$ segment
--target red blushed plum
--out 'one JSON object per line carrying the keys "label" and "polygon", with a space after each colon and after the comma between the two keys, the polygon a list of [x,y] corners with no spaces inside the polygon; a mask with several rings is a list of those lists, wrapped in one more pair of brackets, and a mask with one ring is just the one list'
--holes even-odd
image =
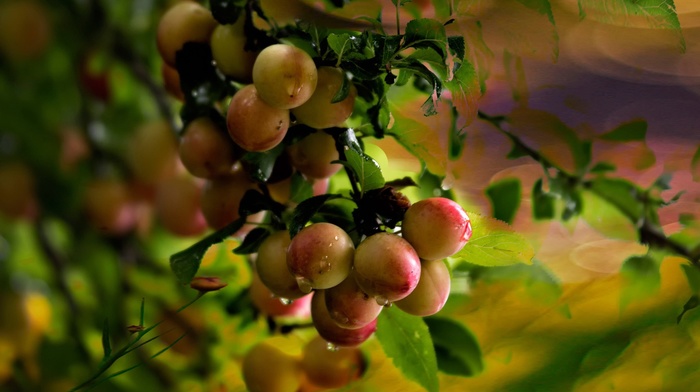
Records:
{"label": "red blushed plum", "polygon": [[449,296],[451,283],[449,269],[443,260],[424,261],[422,263],[421,276],[418,284],[411,294],[405,298],[394,303],[403,311],[410,314],[423,317],[432,315],[440,311],[445,304]]}
{"label": "red blushed plum", "polygon": [[283,139],[288,131],[290,119],[288,110],[275,108],[266,103],[261,99],[255,86],[251,84],[244,87],[235,94],[231,100],[227,114],[227,127],[230,136],[239,146],[248,151],[259,152],[267,151],[278,145]]}
{"label": "red blushed plum", "polygon": [[339,388],[348,384],[353,381],[360,379],[365,369],[366,365],[365,360],[360,349],[355,347],[346,347],[335,350],[328,350],[327,343],[321,336],[317,336],[304,346],[302,357],[302,367],[307,377],[311,383],[317,386],[325,388]]}
{"label": "red blushed plum", "polygon": [[326,289],[339,284],[350,274],[355,249],[352,240],[342,228],[330,223],[321,222],[313,224],[304,228],[292,239],[286,254],[286,261],[289,270],[296,279],[301,291],[309,293],[312,289]]}
{"label": "red blushed plum", "polygon": [[342,86],[344,77],[344,71],[338,68],[330,67],[320,67],[318,70],[318,81],[317,86],[312,96],[302,105],[291,110],[298,122],[320,129],[342,125],[348,117],[349,118],[353,111],[357,90],[350,81],[350,91],[345,99],[336,103],[331,102]]}
{"label": "red blushed plum", "polygon": [[279,297],[289,299],[294,299],[299,298],[305,295],[300,289],[294,276],[290,273],[286,263],[286,253],[291,241],[288,230],[284,230],[273,233],[262,242],[258,250],[258,255],[256,259],[255,266],[261,281],[265,284],[273,294]]}
{"label": "red blushed plum", "polygon": [[225,129],[221,129],[210,119],[206,117],[200,117],[188,124],[180,141],[179,148],[180,159],[187,170],[194,176],[202,178],[213,178],[223,176],[231,173],[238,158],[235,145]]}
{"label": "red blushed plum", "polygon": [[322,131],[318,131],[305,137],[301,140],[288,148],[290,160],[293,166],[306,177],[316,179],[322,179],[330,177],[338,171],[343,165],[331,162],[339,159],[339,155],[335,145],[334,137]]}
{"label": "red blushed plum", "polygon": [[381,306],[404,298],[412,292],[418,283],[421,272],[421,262],[413,247],[405,240],[397,235],[384,232],[381,232],[368,237],[358,246],[354,259],[355,277],[360,288],[369,295],[375,298]]}
{"label": "red blushed plum", "polygon": [[193,178],[185,176],[181,176],[166,180],[158,186],[155,205],[156,209],[156,213],[162,224],[169,232],[179,236],[193,236],[202,234],[208,227],[200,206],[201,196],[201,187]]}
{"label": "red blushed plum", "polygon": [[435,197],[422,200],[414,204],[406,211],[402,225],[402,235],[415,249],[419,257],[425,260],[436,260],[451,256],[460,251],[472,235],[472,230],[470,220],[466,213],[459,204],[449,199],[440,197]]}
{"label": "red blushed plum", "polygon": [[267,47],[260,52],[253,66],[252,74],[253,82],[257,89],[261,98],[271,106],[280,109],[289,109],[300,106],[309,99],[316,89],[318,78],[317,70],[312,58],[303,50],[290,45],[276,44]]}
{"label": "red blushed plum", "polygon": [[85,208],[89,221],[95,229],[106,235],[121,235],[126,233],[134,228],[136,224],[136,213],[135,206],[128,188],[126,184],[120,180],[116,179],[101,179],[97,180],[92,180],[87,186],[85,190]]}
{"label": "red blushed plum", "polygon": [[159,23],[157,31],[157,47],[160,54],[164,61],[169,65],[175,67],[176,54],[183,46],[187,42],[209,43],[211,34],[218,24],[209,10],[200,4],[193,2],[186,1],[174,5],[163,15]]}
{"label": "red blushed plum", "polygon": [[328,312],[333,320],[341,327],[351,329],[361,328],[369,324],[375,320],[383,308],[374,299],[362,291],[357,283],[353,272],[345,280],[338,285],[325,290],[325,300]]}
{"label": "red blushed plum", "polygon": [[287,304],[283,303],[281,299],[272,292],[269,289],[261,280],[258,274],[254,273],[249,293],[253,304],[260,312],[266,315],[276,317],[310,317],[310,312],[311,294],[307,294]]}
{"label": "red blushed plum", "polygon": [[376,329],[376,318],[370,323],[363,327],[355,329],[348,329],[340,327],[331,317],[328,311],[325,301],[325,290],[316,290],[313,295],[311,306],[311,314],[313,323],[320,336],[327,342],[340,347],[352,347],[357,346],[364,342],[373,334]]}

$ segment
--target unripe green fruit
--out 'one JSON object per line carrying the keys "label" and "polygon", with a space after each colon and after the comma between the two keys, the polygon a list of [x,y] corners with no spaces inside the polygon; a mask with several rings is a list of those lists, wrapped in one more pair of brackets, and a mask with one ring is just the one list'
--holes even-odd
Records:
{"label": "unripe green fruit", "polygon": [[414,289],[418,283],[421,271],[421,263],[414,249],[407,241],[395,234],[381,232],[368,237],[358,245],[354,260],[355,276],[360,288],[366,293],[376,299],[379,304],[384,304],[402,299],[409,295]]}
{"label": "unripe green fruit", "polygon": [[412,293],[405,298],[395,303],[400,309],[410,314],[423,317],[432,315],[440,311],[445,304],[449,296],[451,283],[449,270],[443,260],[424,261],[422,263],[420,280]]}
{"label": "unripe green fruit", "polygon": [[271,106],[280,109],[291,109],[299,106],[310,98],[317,86],[318,76],[316,67],[311,57],[301,49],[290,45],[276,44],[267,47],[260,52],[253,67],[253,82],[257,89],[261,98]]}
{"label": "unripe green fruit", "polygon": [[472,230],[469,218],[460,205],[450,199],[439,197],[435,197],[422,200],[414,204],[406,211],[402,224],[402,235],[415,249],[419,257],[425,260],[433,260],[442,259],[453,255],[463,247],[472,235]]}
{"label": "unripe green fruit", "polygon": [[318,80],[316,88],[312,96],[304,103],[300,106],[291,110],[298,122],[305,124],[311,127],[319,129],[342,125],[345,121],[352,114],[357,93],[357,91],[351,81],[350,83],[349,92],[346,98],[339,102],[335,103],[330,102],[338,92],[343,84],[344,74],[341,69],[333,67],[321,67],[317,69],[318,75]]}
{"label": "unripe green fruit", "polygon": [[212,55],[218,69],[224,74],[241,83],[250,83],[252,80],[252,70],[257,55],[256,53],[245,50],[246,38],[243,31],[244,16],[240,16],[235,24],[231,25],[218,25],[211,35],[210,43],[212,51]]}
{"label": "unripe green fruit", "polygon": [[306,294],[299,289],[296,279],[288,269],[286,260],[287,250],[291,241],[288,230],[282,230],[274,233],[267,237],[261,244],[258,250],[258,255],[256,259],[255,266],[261,281],[265,284],[270,291],[280,298],[293,299],[300,298]]}
{"label": "unripe green fruit", "polygon": [[245,150],[256,152],[268,151],[278,145],[284,138],[288,130],[290,120],[288,110],[275,108],[260,99],[258,91],[254,85],[247,85],[237,92],[231,100],[227,114],[227,126],[229,134],[234,141]]}
{"label": "unripe green fruit", "polygon": [[342,228],[330,223],[321,222],[313,224],[302,229],[292,240],[288,248],[286,259],[289,270],[295,277],[300,289],[304,292],[309,292],[313,289],[323,289],[332,287],[342,282],[350,273],[355,249],[351,238]]}

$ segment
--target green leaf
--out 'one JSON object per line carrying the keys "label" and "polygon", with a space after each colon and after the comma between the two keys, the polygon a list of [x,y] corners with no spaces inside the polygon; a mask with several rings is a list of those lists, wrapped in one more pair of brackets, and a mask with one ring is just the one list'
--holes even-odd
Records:
{"label": "green leaf", "polygon": [[505,178],[489,185],[485,190],[486,195],[489,199],[491,203],[493,213],[493,217],[510,224],[512,223],[521,201],[521,181],[517,178]]}
{"label": "green leaf", "polygon": [[328,35],[327,40],[329,46],[338,57],[340,59],[344,61],[349,61],[353,60],[366,59],[368,58],[363,48],[364,41],[356,35],[345,33],[336,34],[335,32]]}
{"label": "green leaf", "polygon": [[700,145],[698,145],[698,147],[692,158],[691,163],[690,171],[692,175],[693,181],[698,182],[700,182]]}
{"label": "green leaf", "polygon": [[416,48],[429,47],[435,49],[444,59],[446,55],[447,39],[444,25],[435,19],[414,19],[407,24],[404,37],[404,47],[412,47]]}
{"label": "green leaf", "polygon": [[340,195],[330,194],[325,194],[323,195],[315,196],[305,200],[298,205],[294,210],[290,219],[289,227],[290,237],[293,238],[306,224],[313,216],[317,212],[318,212],[325,203],[330,200],[335,199],[340,197]]}
{"label": "green leaf", "polygon": [[223,228],[211,234],[184,250],[173,254],[170,258],[170,265],[171,269],[181,284],[188,284],[195,276],[200,266],[202,258],[210,246],[223,241],[241,229],[246,222],[246,216],[241,216],[240,218],[232,222]]}
{"label": "green leaf", "polygon": [[478,341],[468,328],[455,320],[449,318],[432,316],[424,318],[424,322],[427,324],[433,343],[436,352],[438,369],[447,374],[466,377],[478,375],[483,371],[484,367],[482,355]]}
{"label": "green leaf", "polygon": [[635,224],[639,222],[644,211],[644,207],[642,203],[639,199],[640,195],[640,191],[635,184],[623,179],[611,178],[604,178],[600,177],[592,180],[589,187],[590,191],[612,204],[623,213]]}
{"label": "green leaf", "polygon": [[144,326],[145,312],[145,298],[142,298],[140,307],[140,311],[139,326],[143,327]]}
{"label": "green leaf", "polygon": [[591,173],[599,174],[601,173],[612,172],[616,170],[617,169],[615,165],[611,163],[607,162],[598,162],[588,171]]}
{"label": "green leaf", "polygon": [[600,196],[592,192],[584,191],[582,194],[582,202],[584,206],[580,216],[584,220],[594,229],[607,237],[633,241],[639,241],[639,233],[635,225],[624,212],[619,210],[616,206]]}
{"label": "green leaf", "polygon": [[452,103],[459,114],[465,121],[464,127],[468,125],[476,118],[478,108],[478,100],[481,95],[481,90],[478,75],[473,65],[469,61],[465,60],[455,64],[452,79],[445,82],[445,86],[452,95]]}
{"label": "green leaf", "polygon": [[682,312],[681,312],[677,318],[677,323],[679,324],[682,320],[683,317],[687,312],[700,306],[700,296],[696,295],[692,295],[684,305]]}
{"label": "green leaf", "polygon": [[291,180],[290,201],[298,204],[299,203],[313,196],[313,185],[302,176],[299,172],[296,172],[292,175]]}
{"label": "green leaf", "polygon": [[693,293],[700,294],[700,267],[692,264],[682,264],[681,266],[685,274],[690,287]]}
{"label": "green leaf", "polygon": [[331,103],[337,103],[342,101],[347,98],[350,92],[350,88],[351,84],[348,77],[346,72],[343,72],[343,80],[341,85],[339,89],[336,93],[331,100]]}
{"label": "green leaf", "polygon": [[439,388],[439,381],[437,376],[438,366],[430,333],[422,318],[406,314],[395,306],[383,309],[378,318],[376,335],[386,355],[391,358],[393,363],[404,375],[408,379],[416,382],[429,392],[437,392]]}
{"label": "green leaf", "polygon": [[493,218],[484,216],[474,213],[467,213],[470,218],[473,232],[471,238],[463,248],[453,257],[470,263],[489,267],[498,266],[503,266],[520,263],[531,264],[534,253],[533,247],[524,237],[517,233],[506,223]]}
{"label": "green leaf", "polygon": [[661,277],[659,269],[659,263],[652,257],[647,254],[642,256],[632,256],[625,261],[621,269],[620,274],[624,282],[620,297],[621,305],[623,308],[631,302],[636,299],[646,298],[655,294],[659,289],[661,285]]}
{"label": "green leaf", "polygon": [[600,135],[600,139],[610,141],[620,142],[639,141],[644,141],[646,136],[647,128],[647,122],[644,120],[637,120],[629,122],[620,125],[611,131],[604,134]]}
{"label": "green leaf", "polygon": [[106,358],[110,356],[112,352],[110,340],[110,335],[109,337],[110,331],[109,322],[107,318],[106,317],[103,324],[102,337],[102,343],[103,351],[104,355],[103,358]]}
{"label": "green leaf", "polygon": [[258,227],[249,232],[245,237],[242,243],[237,247],[233,251],[233,253],[241,255],[256,253],[259,247],[264,240],[270,235],[270,231],[264,228]]}
{"label": "green leaf", "polygon": [[241,163],[253,180],[257,182],[264,183],[270,178],[277,159],[285,150],[285,145],[281,143],[274,148],[265,152],[246,152],[241,159]]}
{"label": "green leaf", "polygon": [[465,56],[465,41],[464,37],[460,36],[449,36],[448,39],[448,46],[451,52],[461,61],[463,61]]}
{"label": "green leaf", "polygon": [[385,181],[378,163],[373,159],[364,153],[360,153],[353,149],[345,150],[345,161],[335,161],[336,163],[340,163],[351,169],[354,173],[360,186],[362,193],[374,189],[380,188],[384,185]]}
{"label": "green leaf", "polygon": [[504,50],[503,61],[507,80],[511,90],[511,94],[514,101],[524,106],[527,106],[529,97],[529,91],[526,79],[522,58],[523,57],[515,55],[506,50]]}
{"label": "green leaf", "polygon": [[550,193],[545,193],[543,189],[543,180],[540,178],[534,183],[532,193],[532,205],[533,217],[537,220],[553,219],[555,216],[555,209],[556,197]]}
{"label": "green leaf", "polygon": [[587,17],[607,24],[611,24],[665,30],[669,30],[677,35],[680,52],[685,52],[686,44],[673,0],[578,0],[579,9],[581,18]]}
{"label": "green leaf", "polygon": [[442,91],[443,85],[439,78],[429,69],[422,63],[414,57],[407,57],[400,61],[393,64],[395,68],[403,70],[407,69],[429,82],[433,89],[433,93],[429,95],[425,102],[421,107],[425,116],[429,116],[437,114],[436,106],[437,100],[440,96]]}

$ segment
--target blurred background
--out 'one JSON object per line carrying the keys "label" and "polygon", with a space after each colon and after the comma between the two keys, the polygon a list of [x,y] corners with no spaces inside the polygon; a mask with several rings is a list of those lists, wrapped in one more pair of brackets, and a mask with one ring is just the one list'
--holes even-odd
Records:
{"label": "blurred background", "polygon": [[[173,184],[183,170],[178,161],[176,132],[180,128],[178,88],[157,54],[155,33],[159,19],[175,0],[0,0],[0,391],[66,391],[88,378],[102,357],[102,332],[106,319],[115,347],[128,339],[127,326],[138,323],[141,301],[144,297],[146,326],[162,319],[159,338],[118,362],[114,372],[143,361],[144,365],[97,387],[107,391],[243,391],[239,362],[248,348],[270,332],[265,318],[255,317],[246,293],[252,278],[247,260],[230,252],[238,244],[232,239],[208,250],[201,271],[223,278],[230,286],[178,314],[174,311],[197,294],[177,283],[168,265],[169,256],[200,239],[206,229],[178,232],[173,210],[182,209]],[[694,390],[699,384],[700,316],[690,310],[678,324],[677,318],[691,294],[678,256],[663,259],[659,280],[634,286],[619,270],[627,257],[647,252],[638,242],[632,226],[599,200],[586,200],[583,216],[568,221],[532,219],[530,190],[543,168],[529,158],[506,159],[511,143],[488,123],[478,120],[467,128],[466,148],[460,160],[448,162],[448,182],[466,209],[488,215],[492,208],[483,190],[498,179],[518,178],[524,191],[512,226],[536,247],[535,265],[487,269],[468,267],[453,270],[453,292],[442,314],[465,323],[479,341],[484,371],[470,378],[441,375],[441,391],[554,390]],[[518,1],[452,1],[457,21],[449,26],[450,33],[474,38],[471,21],[479,20],[489,54],[483,62],[490,72],[479,109],[490,115],[509,115],[524,106],[556,116],[583,138],[593,138],[629,121],[644,119],[648,124],[645,141],[618,143],[595,140],[593,160],[615,163],[618,175],[646,187],[665,174],[673,174],[665,200],[684,190],[677,202],[659,211],[666,235],[682,229],[681,219],[700,219],[700,166],[692,160],[700,144],[700,2],[676,1],[680,30],[625,11],[626,1],[609,1],[607,9],[589,1],[551,0],[553,20]],[[306,8],[269,0],[261,3],[277,20],[315,19],[327,11],[346,18],[382,14],[385,21],[396,20],[391,1],[355,0],[336,10],[322,2],[305,1]],[[371,391],[414,391],[418,386],[402,378],[373,338],[363,346],[370,365],[364,378],[346,390]],[[416,174],[421,164],[390,138],[369,143],[367,152],[380,162],[387,178]],[[564,145],[534,129],[522,131],[522,136],[554,159],[567,160]],[[446,129],[444,112],[427,119],[416,109],[423,100],[400,102],[401,113],[435,129]],[[401,10],[401,21],[436,14],[431,2],[415,1]],[[154,360],[146,360],[185,332],[185,338]],[[587,6],[586,18],[580,19],[579,2]],[[388,32],[397,26],[387,21]]]}

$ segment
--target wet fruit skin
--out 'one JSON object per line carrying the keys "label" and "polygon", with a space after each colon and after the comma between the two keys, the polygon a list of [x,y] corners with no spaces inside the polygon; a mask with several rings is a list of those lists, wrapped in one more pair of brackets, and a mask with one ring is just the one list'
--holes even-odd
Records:
{"label": "wet fruit skin", "polygon": [[292,165],[296,168],[307,178],[320,179],[324,179],[330,177],[340,170],[343,165],[336,163],[330,163],[339,159],[339,154],[336,148],[334,138],[330,135],[321,131],[317,131],[305,137],[288,148],[289,155]]}
{"label": "wet fruit skin", "polygon": [[394,303],[397,307],[407,313],[414,315],[423,317],[432,315],[440,311],[445,304],[449,296],[451,284],[449,269],[442,259],[429,261],[423,260],[421,270],[421,276],[419,281],[413,292],[403,299]]}
{"label": "wet fruit skin", "polygon": [[337,350],[329,350],[327,347],[327,342],[318,336],[308,342],[304,348],[302,356],[302,367],[309,381],[316,386],[327,388],[339,388],[344,386],[355,380],[359,379],[364,371],[366,364],[361,351],[357,348],[353,347],[344,347]]}
{"label": "wet fruit skin", "polygon": [[265,340],[259,343],[251,348],[246,354],[243,360],[242,368],[243,378],[247,387],[249,392],[296,392],[300,386],[303,374],[301,367],[300,359],[283,351],[272,341]]}
{"label": "wet fruit skin", "polygon": [[450,199],[439,197],[435,197],[422,200],[414,204],[406,211],[402,225],[402,235],[415,249],[420,258],[427,260],[436,260],[451,256],[462,249],[471,236],[472,230],[469,218],[460,205]]}
{"label": "wet fruit skin", "polygon": [[362,291],[358,285],[353,272],[345,280],[338,285],[325,290],[325,300],[327,309],[332,319],[341,327],[351,329],[361,328],[369,324],[377,318],[383,307],[377,304],[376,300]]}
{"label": "wet fruit skin", "polygon": [[318,80],[318,75],[316,67],[311,57],[301,49],[290,45],[276,44],[267,47],[260,52],[253,67],[253,82],[259,92],[261,99],[273,107],[281,109],[290,109],[300,106],[310,98],[316,88]]}
{"label": "wet fruit skin", "polygon": [[376,329],[376,319],[367,325],[363,327],[355,329],[348,329],[338,326],[336,322],[331,318],[326,306],[324,290],[315,290],[313,294],[311,305],[311,314],[313,323],[320,336],[326,341],[334,345],[341,347],[354,347],[359,345],[368,339],[373,334]]}
{"label": "wet fruit skin", "polygon": [[355,249],[352,241],[348,234],[341,228],[331,223],[322,222],[310,225],[301,230],[292,240],[288,248],[286,259],[289,270],[295,277],[302,291],[308,292],[312,289],[323,289],[332,287],[342,282],[350,273]]}
{"label": "wet fruit skin", "polygon": [[310,316],[310,312],[311,294],[306,294],[300,298],[296,298],[289,304],[285,304],[281,302],[280,298],[275,296],[263,283],[257,273],[254,273],[252,282],[249,291],[250,297],[253,304],[262,314],[275,317],[306,317]]}
{"label": "wet fruit skin", "polygon": [[286,252],[291,241],[288,230],[282,230],[272,234],[263,241],[258,250],[258,255],[255,263],[255,267],[261,280],[270,291],[281,298],[292,299],[300,298],[305,295],[299,288],[296,280],[287,267]]}
{"label": "wet fruit skin", "polygon": [[258,152],[268,151],[276,146],[282,141],[288,130],[290,121],[288,110],[272,107],[261,99],[255,85],[250,84],[244,87],[235,94],[231,100],[227,114],[227,126],[229,134],[235,143],[247,151]]}
{"label": "wet fruit skin", "polygon": [[420,277],[421,265],[420,260],[414,249],[407,241],[395,234],[381,232],[368,237],[360,243],[355,254],[354,263],[356,280],[361,289],[369,295],[376,298],[378,302],[391,302],[399,300],[409,295],[417,285]]}
{"label": "wet fruit skin", "polygon": [[191,42],[208,43],[211,35],[213,31],[218,24],[208,9],[195,2],[184,1],[176,4],[167,10],[160,20],[157,31],[157,47],[161,56],[166,63],[173,67],[175,66],[176,54],[183,46],[187,42]]}
{"label": "wet fruit skin", "polygon": [[293,109],[292,112],[295,116],[298,122],[305,124],[311,127],[319,129],[342,125],[345,121],[352,114],[357,93],[357,91],[351,81],[350,83],[349,92],[346,98],[339,102],[335,103],[331,102],[342,86],[344,75],[341,69],[333,67],[318,67],[318,80],[316,88],[312,96],[302,105]]}

